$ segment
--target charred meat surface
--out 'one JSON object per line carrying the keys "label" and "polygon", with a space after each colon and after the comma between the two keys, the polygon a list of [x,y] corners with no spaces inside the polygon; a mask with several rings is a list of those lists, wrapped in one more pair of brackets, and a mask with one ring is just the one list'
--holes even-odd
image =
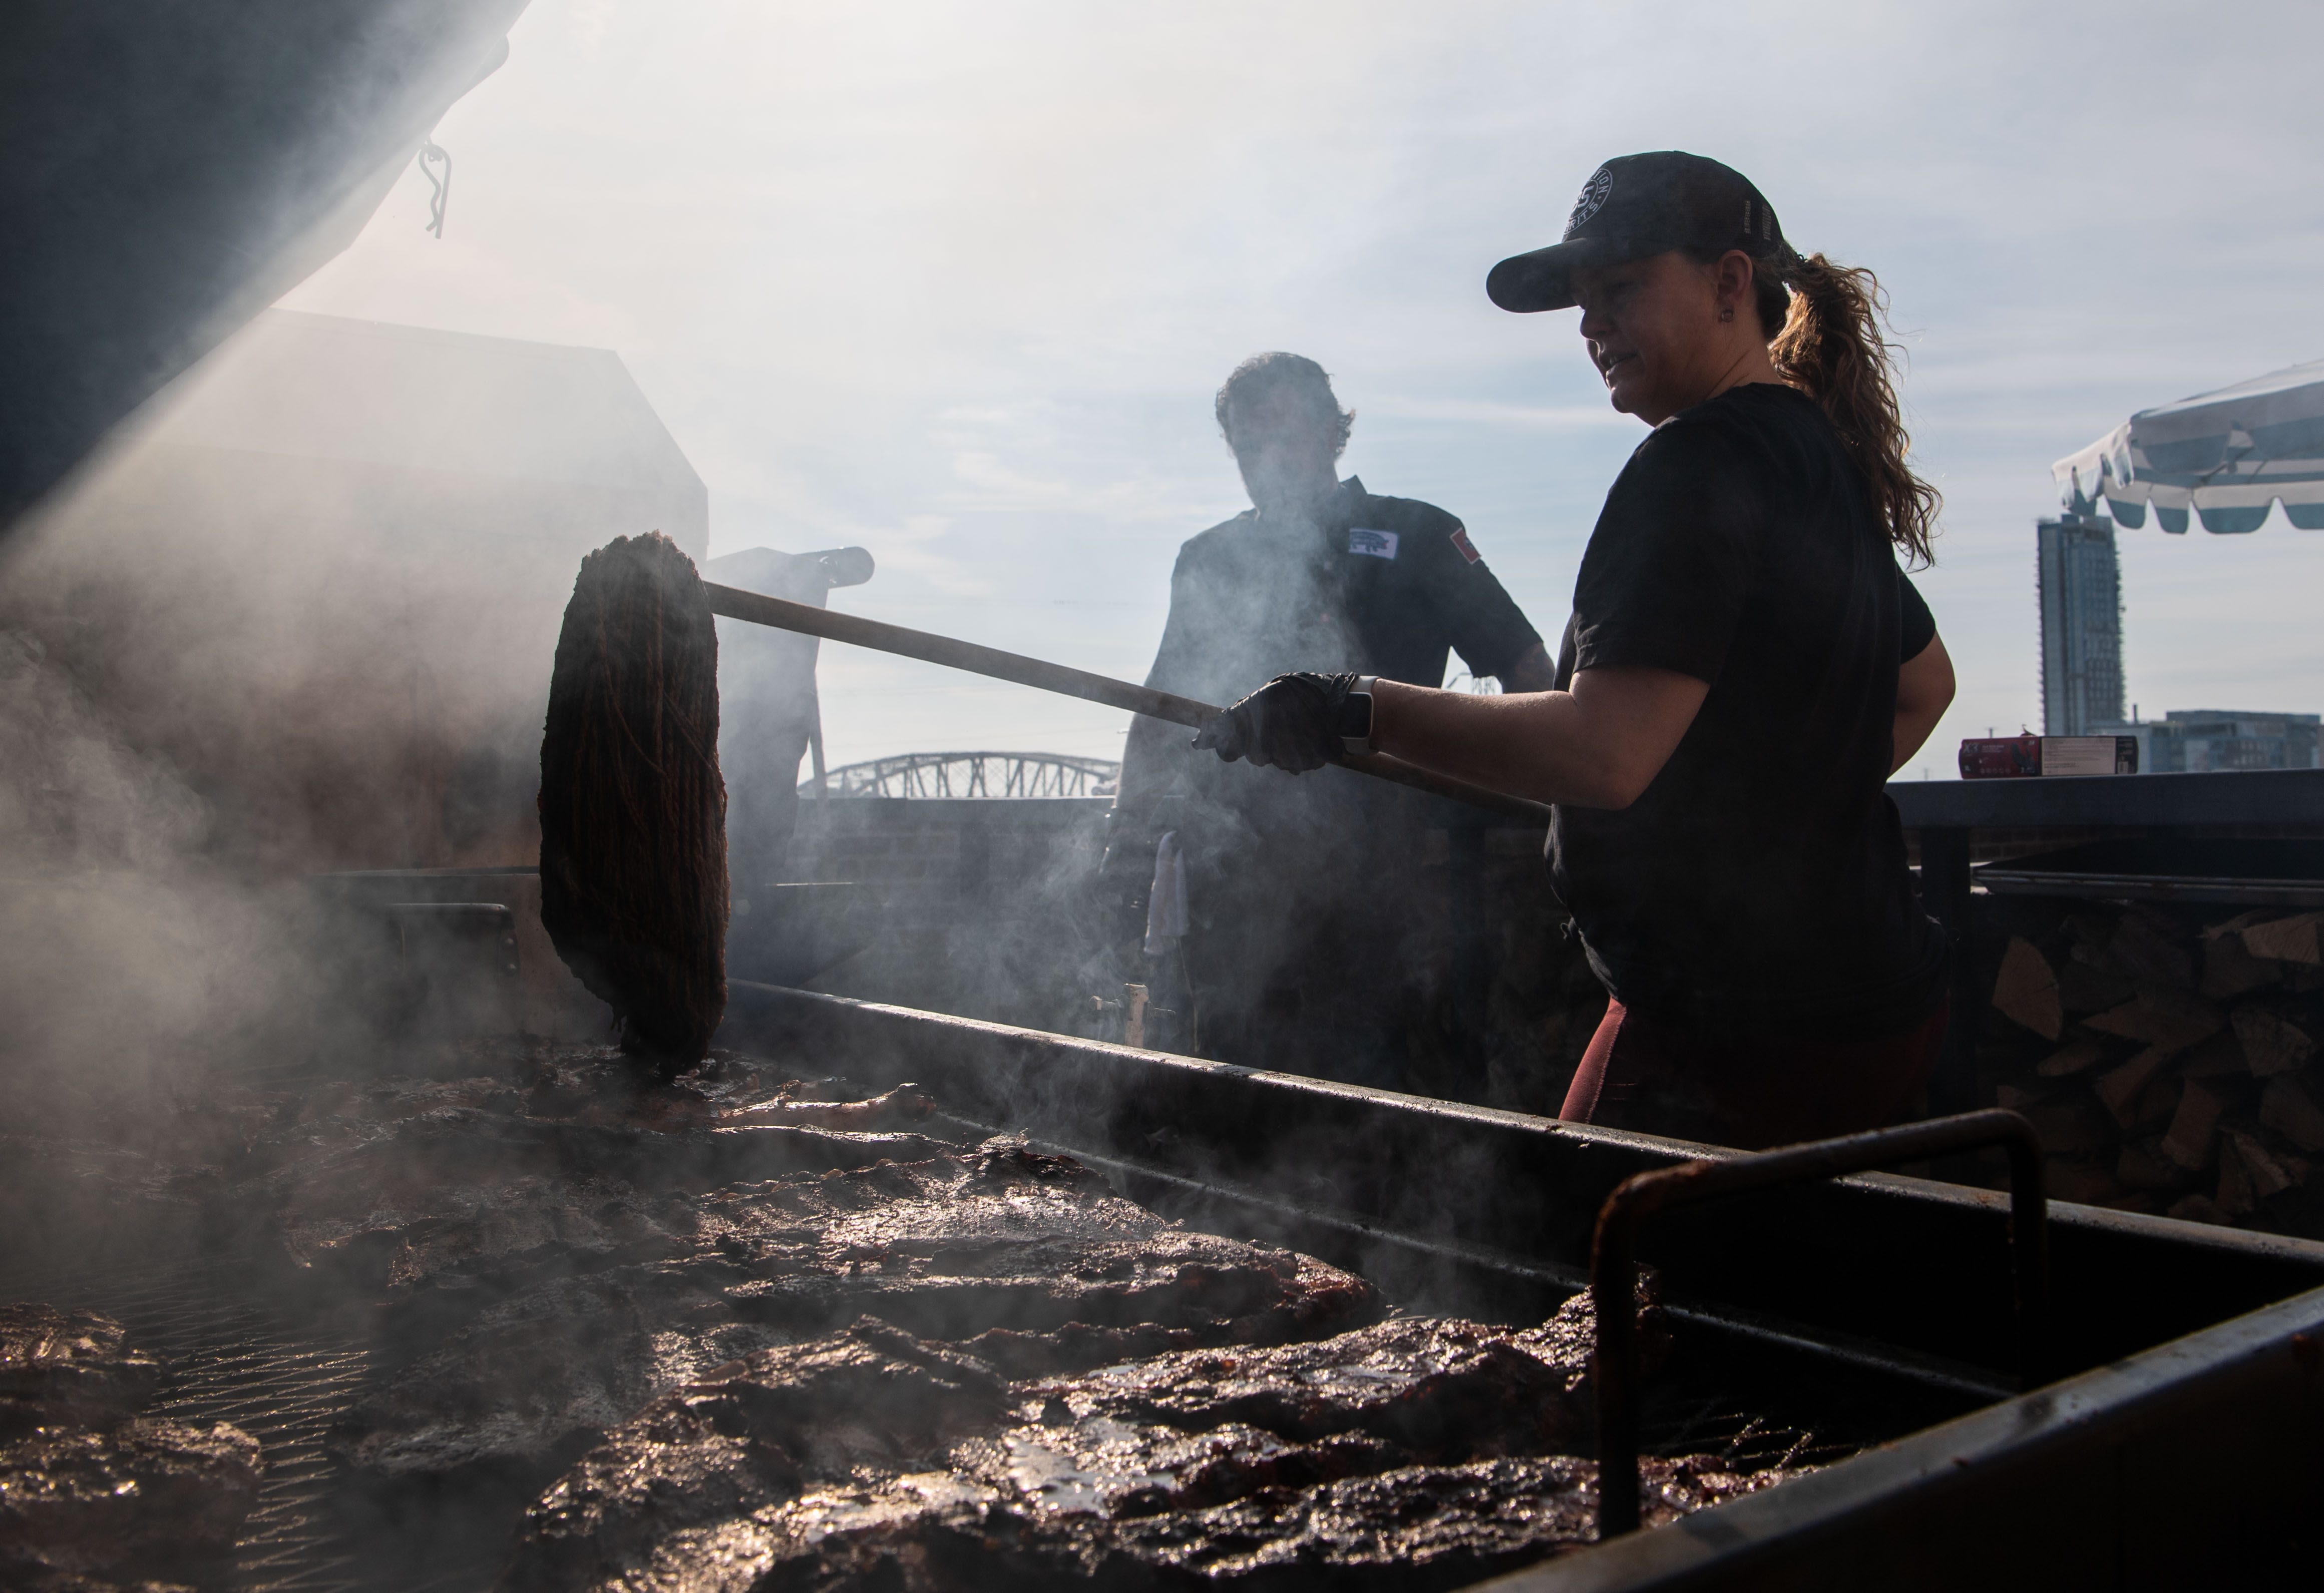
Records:
{"label": "charred meat surface", "polygon": [[[1190,1230],[1117,1195],[1088,1167],[949,1117],[916,1088],[875,1094],[730,1052],[663,1080],[613,1049],[475,1042],[435,1051],[404,1076],[329,1082],[246,1113],[254,1130],[210,1183],[213,1235],[315,1286],[297,1297],[371,1331],[372,1385],[338,1419],[329,1442],[355,1487],[434,1510],[469,1542],[498,1538],[521,1499],[534,1500],[505,1576],[511,1589],[904,1588],[1455,1586],[1589,1540],[1594,1474],[1586,1459],[1591,1323],[1581,1300],[1530,1329],[1395,1315],[1372,1283],[1308,1256]],[[1647,1464],[1648,1517],[1661,1519],[1775,1480],[1696,1460]],[[1649,1310],[1640,1344],[1650,1359],[1665,1341]]]}
{"label": "charred meat surface", "polygon": [[[343,1452],[359,1467],[410,1477],[487,1465],[553,1471],[648,1399],[751,1351],[814,1338],[868,1312],[931,1338],[964,1340],[1016,1372],[1065,1370],[1179,1347],[1283,1343],[1376,1320],[1384,1303],[1366,1282],[1302,1255],[1187,1232],[1111,1194],[1081,1165],[1004,1143],[964,1155],[728,1187],[654,1209],[655,1258],[528,1281],[530,1258],[515,1257],[495,1273],[459,1273],[466,1291],[506,1290],[348,1415]],[[439,1273],[415,1288],[439,1292],[450,1286]]]}
{"label": "charred meat surface", "polygon": [[99,1423],[127,1416],[142,1407],[155,1392],[162,1370],[158,1361],[129,1347],[124,1328],[111,1319],[88,1311],[66,1311],[43,1303],[0,1305],[0,1433],[42,1425]]}
{"label": "charred meat surface", "polygon": [[44,1426],[0,1443],[0,1570],[27,1582],[78,1576],[109,1580],[171,1574],[225,1555],[257,1496],[260,1446],[245,1433],[223,1422],[206,1430],[167,1422],[131,1419],[103,1428]]}
{"label": "charred meat surface", "polygon": [[440,1278],[503,1267],[576,1270],[683,1251],[686,1242],[667,1227],[692,1195],[729,1181],[867,1167],[892,1159],[923,1160],[957,1148],[921,1135],[859,1134],[773,1126],[649,1133],[582,1125],[472,1118],[438,1112],[399,1124],[364,1142],[318,1150],[253,1183],[246,1191],[292,1266],[383,1296]]}
{"label": "charred meat surface", "polygon": [[891,1474],[936,1465],[956,1437],[998,1425],[1007,1416],[1008,1385],[982,1363],[878,1324],[867,1323],[814,1343],[764,1351],[654,1403],[588,1455],[540,1502],[529,1517],[525,1548],[512,1575],[513,1585],[540,1589],[592,1588],[621,1568],[650,1565],[674,1534],[688,1537],[795,1499],[816,1477],[844,1476],[860,1467]]}
{"label": "charred meat surface", "polygon": [[213,1205],[235,1241],[281,1261],[336,1294],[350,1289],[396,1306],[424,1294],[427,1342],[440,1338],[477,1310],[532,1283],[685,1252],[690,1196],[730,1181],[927,1159],[973,1141],[863,1130],[864,1125],[891,1120],[898,1090],[853,1130],[746,1117],[750,1109],[775,1102],[836,1111],[854,1103],[815,1099],[826,1088],[729,1052],[669,1085],[646,1080],[613,1048],[474,1048],[461,1060],[479,1071],[448,1078],[401,1078],[324,1088],[290,1105],[246,1148]]}
{"label": "charred meat surface", "polygon": [[180,1573],[202,1574],[228,1551],[257,1496],[260,1449],[255,1439],[224,1422],[206,1429],[134,1415],[159,1389],[163,1366],[134,1347],[121,1323],[96,1312],[35,1303],[0,1305],[0,1587],[60,1593],[98,1593],[127,1584],[143,1588]]}
{"label": "charred meat surface", "polygon": [[390,1477],[418,1478],[487,1467],[535,1474],[567,1460],[603,1431],[664,1390],[777,1338],[740,1321],[716,1293],[654,1269],[626,1268],[551,1282],[493,1306],[353,1407],[341,1420],[337,1447],[345,1459],[362,1469]]}
{"label": "charred meat surface", "polygon": [[[735,1277],[727,1294],[752,1317],[811,1336],[869,1313],[926,1337],[965,1340],[988,1332],[1051,1336],[1067,1329],[1186,1330],[1203,1342],[1264,1343],[1311,1337],[1377,1318],[1385,1303],[1364,1280],[1293,1253],[1188,1231],[1114,1195],[1082,1164],[1001,1140],[967,1154],[716,1193],[701,1203],[704,1229]],[[1038,1347],[1014,1346],[1019,1360],[1075,1361],[1070,1343],[1054,1338]],[[1111,1345],[1099,1339],[1087,1352],[1110,1358]]]}
{"label": "charred meat surface", "polygon": [[738,1109],[729,1116],[729,1122],[874,1131],[902,1126],[926,1119],[934,1110],[934,1102],[917,1084],[904,1083],[881,1095],[856,1102],[821,1102],[782,1099]]}
{"label": "charred meat surface", "polygon": [[[1200,1351],[1167,1355],[1024,1385],[1033,1420],[1003,1434],[973,1462],[977,1470],[1040,1493],[1053,1473],[1068,1494],[1122,1514],[1211,1502],[1210,1490],[1247,1486],[1243,1477],[1286,1465],[1296,1473],[1313,1460],[1321,1477],[1344,1464],[1369,1470],[1414,1460],[1575,1452],[1588,1448],[1589,1307],[1577,1298],[1541,1329],[1517,1330],[1442,1318],[1401,1318],[1315,1342],[1235,1353]],[[1177,1461],[1167,1459],[1188,1434],[1206,1435]]]}
{"label": "charred meat surface", "polygon": [[[1566,1452],[1582,1441],[1590,1308],[1578,1299],[1541,1329],[1522,1331],[1443,1319],[1403,1318],[1296,1346],[1172,1353],[1080,1375],[1004,1382],[987,1363],[870,1320],[812,1344],[764,1351],[656,1402],[592,1451],[534,1507],[503,1585],[506,1593],[586,1588],[691,1593],[788,1587],[936,1593],[1005,1588],[1273,1586],[1449,1586],[1591,1540],[1593,1467]],[[1700,1459],[1647,1463],[1648,1515],[1663,1520],[1776,1480],[1776,1472],[1738,1477]]]}

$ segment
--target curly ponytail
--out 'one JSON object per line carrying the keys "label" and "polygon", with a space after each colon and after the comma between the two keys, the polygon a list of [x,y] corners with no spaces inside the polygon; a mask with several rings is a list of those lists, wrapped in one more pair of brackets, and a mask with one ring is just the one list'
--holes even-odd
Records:
{"label": "curly ponytail", "polygon": [[1784,381],[1816,400],[1832,422],[1871,486],[1875,508],[1895,544],[1918,566],[1932,562],[1932,539],[1942,497],[1935,487],[1916,477],[1906,463],[1911,440],[1904,429],[1891,375],[1897,347],[1889,336],[1886,298],[1870,270],[1836,266],[1821,253],[1774,264],[1764,261],[1757,283],[1757,308],[1773,362]]}

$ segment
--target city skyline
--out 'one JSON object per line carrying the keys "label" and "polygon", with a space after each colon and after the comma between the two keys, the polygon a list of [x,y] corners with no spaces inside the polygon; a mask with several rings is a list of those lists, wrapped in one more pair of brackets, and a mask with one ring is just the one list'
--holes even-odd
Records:
{"label": "city skyline", "polygon": [[[1937,568],[1919,579],[1961,671],[1962,694],[1920,764],[1943,777],[1960,736],[2040,723],[2034,521],[2057,510],[2047,466],[2141,408],[2324,354],[2324,315],[2307,289],[2324,230],[2324,201],[2292,178],[2315,149],[2318,112],[2299,81],[2324,26],[2309,10],[2270,9],[2278,48],[2257,56],[2181,7],[1875,8],[1477,6],[1459,18],[1411,5],[1197,7],[1162,19],[1040,5],[856,14],[712,5],[682,15],[603,3],[528,11],[509,60],[436,129],[458,171],[442,241],[426,233],[428,184],[409,171],[354,248],[283,301],[288,307],[619,351],[710,488],[712,551],[867,545],[881,572],[838,606],[1134,679],[1150,662],[1177,543],[1244,503],[1208,412],[1211,389],[1243,355],[1284,347],[1320,358],[1360,415],[1346,465],[1372,488],[1450,507],[1545,634],[1555,636],[1597,505],[1641,430],[1607,409],[1565,314],[1512,318],[1485,303],[1480,281],[1494,258],[1554,238],[1575,187],[1606,154],[1675,145],[1728,159],[1767,191],[1794,241],[1880,272],[1910,357],[1904,394],[1923,466],[1949,497]],[[2253,537],[2120,533],[2127,694],[2154,713],[2212,701],[2298,712],[2324,701],[2324,653],[2304,600],[2324,551],[2276,519]],[[822,670],[830,761],[971,746],[1113,756],[1122,716],[833,647]],[[1757,77],[1817,88],[1817,97],[1761,91]]]}

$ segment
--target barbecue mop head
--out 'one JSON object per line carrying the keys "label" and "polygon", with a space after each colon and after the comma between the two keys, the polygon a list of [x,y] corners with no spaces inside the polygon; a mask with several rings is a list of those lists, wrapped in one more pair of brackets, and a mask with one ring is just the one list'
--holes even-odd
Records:
{"label": "barbecue mop head", "polygon": [[693,561],[658,532],[617,539],[583,560],[556,650],[542,749],[540,792],[542,922],[558,954],[585,986],[614,1009],[624,1049],[673,1074],[705,1058],[726,1002],[724,942],[729,910],[724,784],[718,764],[717,643],[713,616]]}

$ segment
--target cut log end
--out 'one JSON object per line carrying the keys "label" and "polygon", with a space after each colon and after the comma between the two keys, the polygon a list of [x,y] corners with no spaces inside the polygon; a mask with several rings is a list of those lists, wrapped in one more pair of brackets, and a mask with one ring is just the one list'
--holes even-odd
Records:
{"label": "cut log end", "polygon": [[2324,1231],[2318,1171],[2324,1168],[2324,913],[2262,909],[2200,926],[2184,912],[2125,903],[2039,910],[2018,903],[1995,914],[2009,930],[1991,996],[1997,1020],[1980,1035],[1978,1063],[1996,1104],[2020,1111],[2034,1125],[2046,1153],[2053,1197],[2172,1217],[2313,1235]]}
{"label": "cut log end", "polygon": [[540,792],[542,922],[558,954],[579,979],[613,1009],[624,1049],[670,1074],[703,1060],[724,1011],[728,894],[724,825],[725,792],[718,764],[717,645],[714,619],[693,562],[664,534],[619,538],[584,560],[558,644],[544,729]]}
{"label": "cut log end", "polygon": [[2056,1041],[2061,1034],[2064,1015],[2057,977],[2039,949],[2023,938],[2013,938],[2006,948],[1992,996],[1993,1005],[2006,1017],[2047,1040]]}

